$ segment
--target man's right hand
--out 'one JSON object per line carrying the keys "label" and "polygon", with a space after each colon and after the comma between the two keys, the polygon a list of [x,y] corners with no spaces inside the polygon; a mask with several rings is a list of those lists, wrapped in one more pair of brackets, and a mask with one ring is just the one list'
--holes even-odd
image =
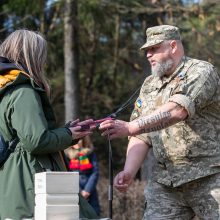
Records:
{"label": "man's right hand", "polygon": [[120,172],[115,176],[114,181],[114,187],[121,192],[125,192],[131,184],[133,180],[132,176],[129,172],[123,171]]}

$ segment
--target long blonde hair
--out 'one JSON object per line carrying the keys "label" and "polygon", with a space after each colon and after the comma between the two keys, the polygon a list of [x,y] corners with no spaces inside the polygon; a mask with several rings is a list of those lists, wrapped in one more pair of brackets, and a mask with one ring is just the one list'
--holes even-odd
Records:
{"label": "long blonde hair", "polygon": [[42,88],[45,89],[48,96],[50,95],[50,88],[43,71],[47,56],[47,45],[46,41],[40,33],[23,29],[17,30],[10,34],[3,42],[0,46],[0,56],[6,57],[8,59],[12,62],[14,62],[17,67],[21,70],[28,73],[33,80]]}

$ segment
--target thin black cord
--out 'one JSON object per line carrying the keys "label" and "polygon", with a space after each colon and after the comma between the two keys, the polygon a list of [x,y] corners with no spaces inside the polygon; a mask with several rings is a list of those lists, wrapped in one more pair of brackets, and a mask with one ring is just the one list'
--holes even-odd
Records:
{"label": "thin black cord", "polygon": [[131,103],[131,101],[134,97],[139,91],[141,87],[141,85],[129,98],[129,99],[120,106],[115,112],[110,114],[111,115],[106,116],[109,117],[116,118],[118,114],[128,107],[130,105],[134,103]]}
{"label": "thin black cord", "polygon": [[113,165],[112,160],[112,150],[110,137],[109,136],[109,132],[108,134],[108,158],[109,168],[108,166],[109,170],[109,182],[108,193],[109,209],[109,216],[108,216],[111,220],[112,218],[112,209],[113,193],[113,170],[112,163]]}
{"label": "thin black cord", "polygon": [[[109,212],[109,217],[111,220],[113,215],[112,211],[113,193],[113,168],[112,153],[112,149],[110,137],[108,132],[107,140],[108,138],[108,158],[109,168],[108,166],[109,172],[109,179],[108,196],[108,202]],[[119,113],[121,112],[130,105],[133,104],[131,101],[134,97],[139,91],[141,87],[141,85],[129,98],[129,99],[125,102],[113,113],[112,113],[106,117],[116,118]],[[98,127],[100,124],[96,126]]]}

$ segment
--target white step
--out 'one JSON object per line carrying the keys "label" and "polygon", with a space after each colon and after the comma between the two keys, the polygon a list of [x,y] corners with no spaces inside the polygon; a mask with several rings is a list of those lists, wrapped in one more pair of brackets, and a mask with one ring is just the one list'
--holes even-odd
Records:
{"label": "white step", "polygon": [[77,205],[68,205],[70,206],[64,205],[47,205],[45,206],[35,206],[35,220],[79,220],[79,206]]}
{"label": "white step", "polygon": [[77,172],[43,172],[35,174],[35,194],[74,194],[79,193],[79,173]]}
{"label": "white step", "polygon": [[36,194],[35,198],[35,202],[36,206],[54,205],[78,205],[79,201],[79,195],[77,194]]}

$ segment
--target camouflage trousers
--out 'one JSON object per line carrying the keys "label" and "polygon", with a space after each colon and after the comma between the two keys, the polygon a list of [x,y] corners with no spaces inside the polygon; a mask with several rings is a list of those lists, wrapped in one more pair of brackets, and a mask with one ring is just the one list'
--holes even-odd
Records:
{"label": "camouflage trousers", "polygon": [[190,220],[197,216],[201,220],[220,220],[220,174],[217,174],[199,179],[182,185],[178,187],[169,187],[162,184],[156,183],[158,182],[149,181],[146,187],[145,192],[146,202],[145,206],[145,210],[143,220]]}

